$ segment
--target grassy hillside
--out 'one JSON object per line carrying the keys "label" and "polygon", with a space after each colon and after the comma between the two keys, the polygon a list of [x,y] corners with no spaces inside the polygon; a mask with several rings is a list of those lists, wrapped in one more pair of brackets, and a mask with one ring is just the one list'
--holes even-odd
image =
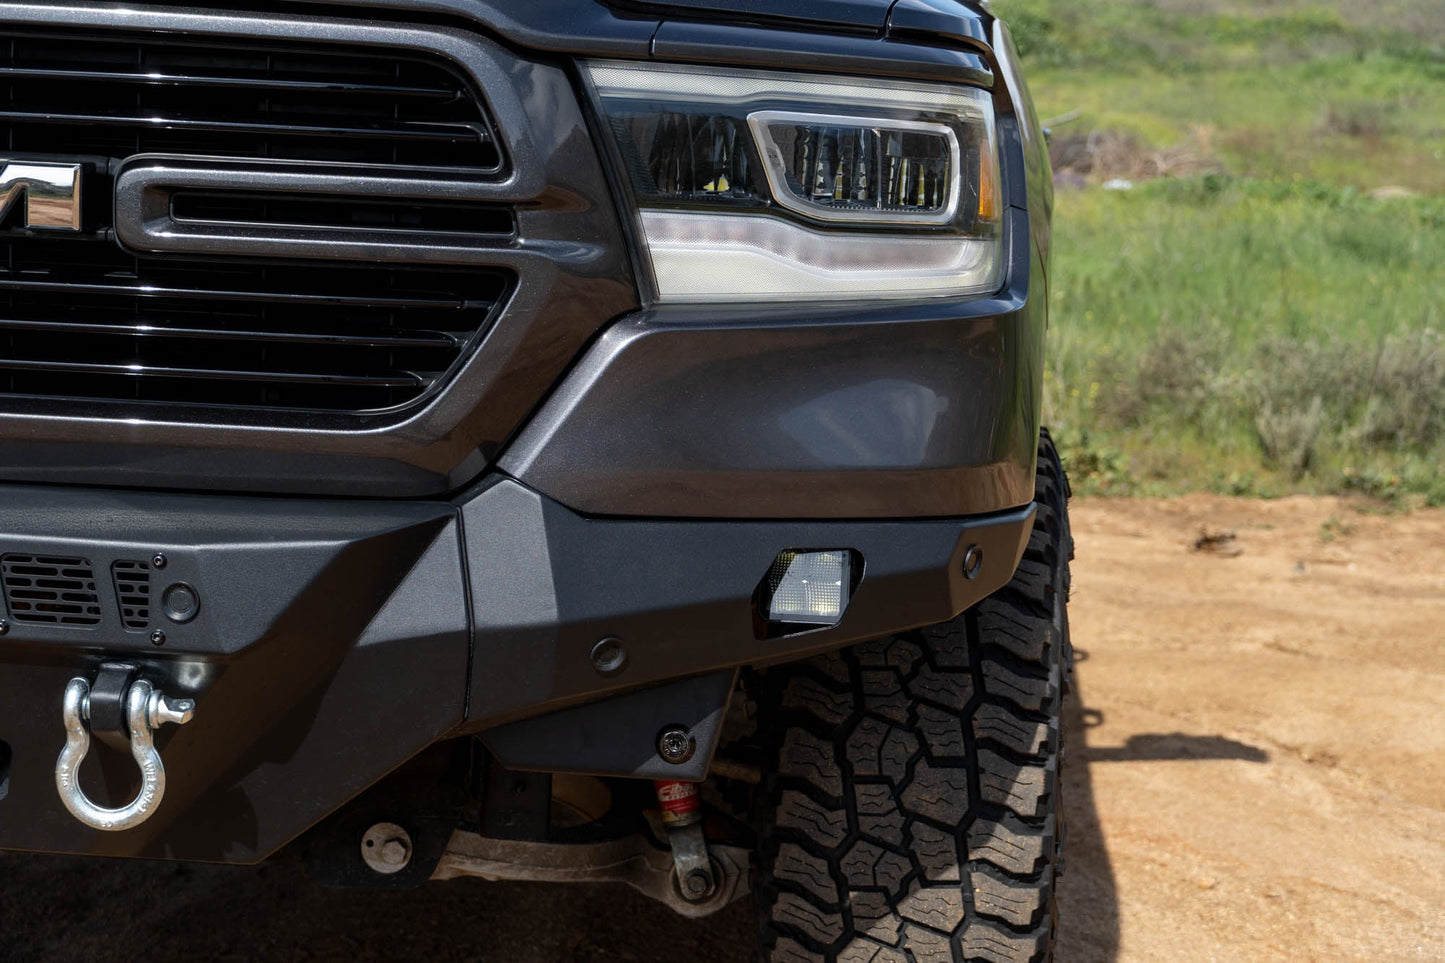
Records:
{"label": "grassy hillside", "polygon": [[1081,489],[1105,492],[1211,490],[1250,493],[1362,490],[1402,503],[1445,503],[1445,19],[1439,0],[1323,4],[1205,0],[996,0],[994,8],[1012,24],[1042,116],[1055,118],[1053,152],[1059,182],[1047,403]]}

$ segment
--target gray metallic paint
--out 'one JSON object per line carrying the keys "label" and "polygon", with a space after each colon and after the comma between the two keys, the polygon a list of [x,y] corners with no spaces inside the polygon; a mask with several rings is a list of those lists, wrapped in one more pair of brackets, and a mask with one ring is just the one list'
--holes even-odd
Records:
{"label": "gray metallic paint", "polygon": [[[893,7],[899,37],[939,42],[934,51],[972,58],[978,70],[955,65],[953,79],[980,82],[1003,72],[1008,83],[994,87],[1006,211],[1004,288],[993,298],[856,305],[654,306],[617,322],[600,337],[504,454],[499,467],[579,512],[602,515],[758,518],[843,518],[956,516],[1002,510],[1030,502],[1041,407],[1051,186],[1046,150],[1002,24],[952,0],[904,0]],[[785,54],[786,33],[733,23],[664,23],[653,49],[657,58],[733,63],[759,52],[816,67],[809,43]],[[995,27],[1006,44],[998,58],[982,41]],[[673,28],[694,47],[673,47],[663,42]],[[800,8],[781,3],[779,14]]]}
{"label": "gray metallic paint", "polygon": [[505,454],[500,468],[575,510],[590,514],[752,518],[960,516],[1002,510],[1031,502],[1042,371],[1043,298],[1029,294],[1040,263],[1030,244],[1025,213],[1013,208],[1009,218],[1008,287],[995,298],[870,306],[866,312],[844,307],[657,307],[616,323],[603,335]]}
{"label": "gray metallic paint", "polygon": [[[488,95],[513,173],[499,184],[459,188],[521,203],[518,243],[464,253],[527,271],[509,304],[450,386],[418,409],[364,416],[301,415],[272,424],[242,410],[219,420],[213,411],[8,399],[0,416],[0,479],[31,482],[374,496],[434,496],[459,489],[488,468],[544,400],[548,412],[505,463],[582,510],[733,515],[736,507],[703,504],[708,497],[767,496],[759,505],[768,516],[946,515],[963,509],[992,510],[1020,503],[1037,415],[1014,390],[1006,410],[979,410],[982,392],[1010,373],[1031,373],[1034,331],[1006,332],[1006,324],[1041,325],[1035,297],[1002,309],[1010,321],[986,321],[966,305],[950,339],[931,304],[903,313],[884,305],[833,327],[841,343],[822,346],[829,307],[754,311],[767,327],[795,322],[812,356],[789,355],[788,337],[705,311],[690,319],[649,313],[627,316],[603,342],[632,348],[626,358],[577,357],[591,338],[638,305],[628,255],[587,123],[565,69],[518,55],[472,32],[415,22],[421,7],[541,50],[798,66],[990,84],[997,67],[983,43],[991,18],[948,0],[902,0],[894,5],[868,0],[840,0],[826,10],[804,3],[757,4],[720,0],[736,16],[709,24],[695,5],[681,20],[572,0],[496,7],[464,0],[405,4],[414,24],[238,14],[155,7],[108,9],[86,4],[0,3],[0,20],[414,46],[437,51],[465,67]],[[546,400],[568,366],[577,362],[583,379],[596,370],[678,385],[678,374],[649,367],[658,361],[683,363],[702,381],[675,406],[644,412],[579,410],[573,385]],[[746,378],[750,411],[766,426],[754,442],[740,436],[738,418],[726,413],[738,394],[707,373],[700,353],[715,315],[740,339],[759,331],[758,345],[724,350],[730,356],[755,350],[760,363]],[[809,425],[862,394],[885,405],[859,439]],[[694,443],[699,413],[684,403],[701,398],[723,415],[722,447],[708,453]],[[918,406],[942,406],[926,442],[881,437]],[[899,371],[942,344],[968,374],[949,383],[936,364],[917,378]],[[122,232],[137,247],[232,242],[225,238],[177,239]],[[610,458],[585,466],[592,489],[561,477],[601,446]],[[859,337],[876,332],[880,351],[874,371],[858,357]],[[1006,159],[1005,184],[1019,206],[1035,203]],[[1010,98],[996,89],[1004,141],[1019,134],[1009,127]],[[1035,205],[1030,225],[1040,265],[1048,256]],[[290,253],[317,253],[336,238],[307,238]],[[875,22],[874,30],[818,31],[821,24]],[[1008,353],[990,364],[977,352],[989,340]],[[615,384],[595,399],[628,400],[626,385]],[[421,183],[414,189],[445,196],[459,187]],[[352,7],[385,15],[387,3],[359,0]],[[946,431],[986,429],[989,434],[948,440]],[[546,453],[534,446],[540,432],[553,440]],[[662,420],[672,410],[683,414],[675,425]],[[781,407],[760,411],[765,396]],[[666,404],[665,385],[650,394]],[[829,394],[846,384],[854,396]],[[689,495],[669,497],[679,483]]]}

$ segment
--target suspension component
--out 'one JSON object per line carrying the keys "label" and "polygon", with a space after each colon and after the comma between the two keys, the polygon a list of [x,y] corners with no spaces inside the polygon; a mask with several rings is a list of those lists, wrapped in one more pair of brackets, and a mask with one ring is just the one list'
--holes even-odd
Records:
{"label": "suspension component", "polygon": [[166,780],[163,764],[154,744],[153,731],[168,723],[183,725],[193,718],[194,702],[188,699],[171,700],[143,678],[130,683],[123,697],[131,754],[142,773],[141,789],[133,802],[118,808],[108,808],[97,805],[87,797],[79,783],[79,768],[90,747],[91,687],[87,679],[76,677],[67,684],[63,699],[63,716],[67,741],[56,765],[56,784],[62,803],[82,823],[98,830],[117,831],[133,828],[146,821],[159,805],[164,795]]}
{"label": "suspension component", "polygon": [[712,897],[702,901],[684,899],[677,882],[673,853],[659,847],[653,835],[641,833],[603,842],[558,843],[488,838],[466,830],[455,831],[432,876],[433,880],[473,877],[499,881],[516,880],[573,883],[622,882],[687,918],[701,918],[715,913],[748,893],[751,848],[714,842],[709,851],[718,886]]}
{"label": "suspension component", "polygon": [[703,829],[703,816],[697,784],[673,780],[655,782],[655,788],[673,855],[676,885],[682,897],[690,902],[705,902],[717,889],[717,878]]}

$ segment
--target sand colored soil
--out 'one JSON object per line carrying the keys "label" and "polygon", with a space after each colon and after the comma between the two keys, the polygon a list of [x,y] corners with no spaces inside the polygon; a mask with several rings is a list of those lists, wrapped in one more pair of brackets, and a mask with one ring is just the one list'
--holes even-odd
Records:
{"label": "sand colored soil", "polygon": [[1069,754],[1070,861],[1062,888],[1061,960],[1445,960],[1445,512],[1378,516],[1336,499],[1293,498],[1267,502],[1193,496],[1172,501],[1076,501],[1073,516],[1078,555],[1071,609],[1079,661],[1075,732]]}

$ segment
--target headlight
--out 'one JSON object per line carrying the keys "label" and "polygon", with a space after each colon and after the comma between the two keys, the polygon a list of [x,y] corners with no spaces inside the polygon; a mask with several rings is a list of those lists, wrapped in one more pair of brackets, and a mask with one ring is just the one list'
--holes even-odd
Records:
{"label": "headlight", "polygon": [[620,62],[593,62],[587,69],[625,167],[660,301],[690,301],[957,296],[992,292],[1000,281],[998,165],[991,100],[975,88],[838,77]]}

